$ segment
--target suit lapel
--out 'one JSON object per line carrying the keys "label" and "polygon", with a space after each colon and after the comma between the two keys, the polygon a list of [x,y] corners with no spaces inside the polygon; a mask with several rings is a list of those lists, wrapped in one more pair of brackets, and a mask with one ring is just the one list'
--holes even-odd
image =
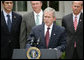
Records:
{"label": "suit lapel", "polygon": [[68,23],[70,27],[71,28],[69,28],[71,32],[72,32],[76,31],[74,29],[73,18],[73,13],[72,15],[71,13],[70,18],[68,22],[70,23]]}
{"label": "suit lapel", "polygon": [[37,25],[35,23],[34,12],[32,12],[31,16],[32,20],[31,18],[32,24],[33,26]]}
{"label": "suit lapel", "polygon": [[51,35],[48,47],[52,45],[53,41],[55,40],[55,36],[58,34],[54,33],[57,31],[56,26],[57,25],[53,24]]}
{"label": "suit lapel", "polygon": [[6,30],[7,31],[8,31],[8,27],[6,23],[5,18],[2,10],[1,15],[1,24]]}
{"label": "suit lapel", "polygon": [[12,24],[11,31],[14,30],[16,22],[16,17],[13,11],[12,13]]}
{"label": "suit lapel", "polygon": [[81,22],[83,22],[82,18],[83,20],[82,14],[82,12],[79,19],[78,27],[77,25],[77,30],[76,30],[77,32],[79,28],[80,29]]}

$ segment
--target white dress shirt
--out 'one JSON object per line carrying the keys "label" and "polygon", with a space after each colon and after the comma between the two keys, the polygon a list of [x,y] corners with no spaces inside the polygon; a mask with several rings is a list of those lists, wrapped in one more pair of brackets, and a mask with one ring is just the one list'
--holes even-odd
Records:
{"label": "white dress shirt", "polygon": [[43,11],[41,9],[40,13],[37,14],[34,10],[34,14],[35,24],[36,22],[36,17],[37,19],[36,15],[39,15],[39,25],[42,24],[43,18]]}
{"label": "white dress shirt", "polygon": [[[5,19],[7,25],[7,19],[8,21],[7,15],[8,15],[3,9],[3,12]],[[11,22],[12,22],[12,12],[9,13]]]}

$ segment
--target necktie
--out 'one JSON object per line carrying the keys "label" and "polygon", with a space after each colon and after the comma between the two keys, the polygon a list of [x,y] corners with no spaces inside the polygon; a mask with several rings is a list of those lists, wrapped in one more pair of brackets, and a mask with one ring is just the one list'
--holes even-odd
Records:
{"label": "necktie", "polygon": [[7,18],[7,23],[8,27],[10,33],[11,30],[11,24],[10,15],[7,15],[8,20]]}
{"label": "necktie", "polygon": [[[74,26],[75,32],[77,28],[77,16],[75,16]],[[76,40],[74,43],[74,48],[76,48]]]}
{"label": "necktie", "polygon": [[75,16],[74,26],[75,32],[77,28],[77,16]]}
{"label": "necktie", "polygon": [[36,25],[39,25],[39,15],[36,15]]}
{"label": "necktie", "polygon": [[46,36],[45,37],[46,42],[46,46],[48,49],[49,37],[49,29],[51,28],[47,28]]}

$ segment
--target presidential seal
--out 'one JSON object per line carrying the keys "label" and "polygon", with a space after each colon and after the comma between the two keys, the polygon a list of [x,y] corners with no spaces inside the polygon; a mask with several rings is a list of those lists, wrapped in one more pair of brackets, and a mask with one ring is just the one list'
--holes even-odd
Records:
{"label": "presidential seal", "polygon": [[27,51],[27,58],[30,59],[39,59],[41,54],[39,49],[36,47],[30,47]]}

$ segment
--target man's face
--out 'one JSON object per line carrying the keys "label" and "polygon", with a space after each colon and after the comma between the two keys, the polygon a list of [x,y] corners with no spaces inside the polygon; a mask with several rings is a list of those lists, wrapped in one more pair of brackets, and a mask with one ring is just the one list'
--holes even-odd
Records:
{"label": "man's face", "polygon": [[76,15],[80,13],[82,9],[82,7],[81,2],[77,1],[75,1],[74,3],[73,1],[72,9],[74,14]]}
{"label": "man's face", "polygon": [[32,6],[33,10],[37,13],[39,13],[39,11],[40,11],[42,6],[42,2],[40,1],[31,1]]}
{"label": "man's face", "polygon": [[13,7],[13,1],[4,1],[3,6],[6,11],[11,11]]}
{"label": "man's face", "polygon": [[55,18],[54,16],[53,18],[53,13],[51,12],[46,12],[48,11],[44,12],[44,22],[47,26],[51,26],[51,25],[53,22]]}

